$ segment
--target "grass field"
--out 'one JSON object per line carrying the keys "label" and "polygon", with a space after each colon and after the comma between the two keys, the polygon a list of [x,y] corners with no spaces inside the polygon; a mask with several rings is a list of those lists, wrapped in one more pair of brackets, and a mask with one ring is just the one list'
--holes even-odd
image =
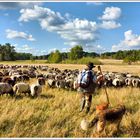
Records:
{"label": "grass field", "polygon": [[[94,128],[89,130],[90,131],[85,131],[81,130],[80,125],[81,119],[85,118],[89,120],[94,116],[95,112],[94,113],[95,106],[101,103],[106,101],[104,89],[97,90],[95,96],[94,94],[90,113],[87,116],[84,112],[79,114],[79,94],[74,91],[70,91],[59,89],[50,89],[47,85],[43,87],[43,92],[39,98],[33,99],[27,96],[22,95],[18,95],[13,98],[5,95],[0,97],[0,115],[1,113],[0,122],[0,137],[48,137],[46,138],[55,137],[73,137],[77,138],[88,137],[97,137],[94,133]],[[112,107],[120,103],[125,104],[127,111],[121,123],[120,130],[117,135],[112,135],[109,127],[106,130],[107,134],[102,137],[140,137],[140,101],[139,103],[140,97],[140,88],[132,88],[128,87],[126,88],[117,88],[119,89],[112,88],[108,88],[107,90],[111,104],[110,107]],[[102,67],[103,71],[110,71],[131,72],[140,75],[140,65],[130,65],[132,66],[124,65],[119,65],[113,64],[115,65],[104,64]],[[70,69],[82,69],[85,65],[79,65],[57,64],[46,64],[52,67],[57,67],[61,69],[69,68]],[[33,84],[37,80],[33,79],[29,82]],[[19,64],[27,64],[27,62],[22,62]],[[12,62],[8,64],[13,64]]]}

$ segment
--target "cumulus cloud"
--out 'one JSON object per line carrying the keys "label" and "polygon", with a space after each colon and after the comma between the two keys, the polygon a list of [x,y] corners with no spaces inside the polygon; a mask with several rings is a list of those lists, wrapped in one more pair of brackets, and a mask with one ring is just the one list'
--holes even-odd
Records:
{"label": "cumulus cloud", "polygon": [[29,46],[30,45],[24,44],[26,45],[19,46],[17,43],[16,46],[14,44],[16,52],[26,53],[30,53],[34,55],[38,55],[36,56],[40,55],[44,55],[48,54],[48,51],[46,50],[37,49]]}
{"label": "cumulus cloud", "polygon": [[116,45],[113,45],[112,47],[112,51],[125,50],[140,49],[140,35],[134,34],[133,34],[132,30],[127,30],[129,31],[124,32],[124,40],[120,41],[120,43]]}
{"label": "cumulus cloud", "polygon": [[17,38],[24,39],[31,41],[35,41],[35,40],[31,34],[29,34],[29,35],[24,32],[20,32],[15,30],[7,29],[6,32],[7,36],[5,36],[9,39],[13,39]]}
{"label": "cumulus cloud", "polygon": [[[20,14],[21,14],[19,18],[19,22],[28,22],[34,20],[38,21],[42,29],[46,30],[50,32],[54,32],[58,34],[61,38],[65,40],[64,44],[68,45],[72,47],[76,45],[88,46],[86,45],[89,44],[93,44],[89,46],[91,46],[97,48],[95,49],[99,49],[99,47],[95,47],[95,45],[93,45],[99,38],[99,30],[100,28],[109,29],[114,29],[120,27],[121,25],[115,21],[111,20],[110,22],[109,20],[105,21],[103,19],[102,23],[98,23],[95,21],[90,21],[86,19],[72,18],[67,12],[64,16],[59,13],[60,12],[55,12],[48,8],[43,7],[35,5],[33,8],[24,8],[20,10]],[[116,18],[120,16],[113,17],[109,19],[118,19]],[[116,7],[111,7],[112,10],[114,8],[117,9]],[[103,13],[106,14],[106,13],[107,12]],[[113,10],[116,11],[118,10]]]}
{"label": "cumulus cloud", "polygon": [[20,11],[21,17],[20,15],[19,21],[22,21],[26,22],[32,20],[39,20],[42,27],[43,28],[47,28],[49,25],[54,26],[64,24],[64,19],[59,12],[55,12],[51,10],[48,8],[38,7],[40,6],[35,5],[34,8],[30,9],[29,8],[25,9],[21,9]]}
{"label": "cumulus cloud", "polygon": [[120,8],[116,7],[106,7],[104,11],[102,16],[98,18],[102,20],[102,22],[99,26],[104,29],[115,29],[121,27],[121,24],[116,22],[116,20],[118,20],[120,18],[121,14],[122,13]]}
{"label": "cumulus cloud", "polygon": [[58,12],[55,12],[47,8],[40,7],[38,6],[34,6],[34,8],[30,9],[29,8],[20,10],[21,15],[19,19],[19,21],[23,21],[25,22],[33,20],[37,20],[42,28],[48,31],[55,32],[60,35],[60,37],[66,40],[65,44],[74,45],[80,44],[84,45],[88,42],[95,42],[98,37],[97,31],[98,27],[96,22],[94,21],[89,21],[85,19],[82,20],[77,18],[72,20],[66,19],[69,17],[65,18],[66,14],[64,17]]}
{"label": "cumulus cloud", "polygon": [[31,47],[30,47],[26,44],[24,45],[21,47],[20,48],[17,44],[15,47],[15,50],[18,52],[22,52],[31,53],[34,49]]}
{"label": "cumulus cloud", "polygon": [[12,9],[23,8],[32,7],[36,4],[37,5],[42,5],[42,3],[40,2],[0,2],[0,9],[4,10],[7,9]]}
{"label": "cumulus cloud", "polygon": [[121,14],[121,9],[117,7],[106,7],[104,13],[103,11],[103,15],[99,18],[102,20],[115,20],[119,18],[120,18]]}
{"label": "cumulus cloud", "polygon": [[113,29],[121,27],[121,24],[116,22],[117,21],[103,21],[101,25],[100,23],[100,27],[104,29]]}

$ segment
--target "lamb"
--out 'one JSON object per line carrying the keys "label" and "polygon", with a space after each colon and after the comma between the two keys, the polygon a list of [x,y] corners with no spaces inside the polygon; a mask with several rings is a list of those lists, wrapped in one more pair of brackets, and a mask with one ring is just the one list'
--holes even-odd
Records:
{"label": "lamb", "polygon": [[13,89],[11,85],[7,83],[1,82],[0,85],[0,95],[7,94],[9,93],[12,97],[14,94],[14,93]]}
{"label": "lamb", "polygon": [[20,82],[22,83],[19,83],[15,84],[14,88],[14,92],[17,94],[18,93],[26,93],[24,94],[28,93],[30,96],[31,91],[30,90],[30,85],[26,83]]}
{"label": "lamb", "polygon": [[42,90],[42,85],[45,85],[45,79],[42,77],[40,77],[39,79],[38,77],[37,84],[35,84],[31,85],[31,96],[34,97],[39,96],[41,94]]}

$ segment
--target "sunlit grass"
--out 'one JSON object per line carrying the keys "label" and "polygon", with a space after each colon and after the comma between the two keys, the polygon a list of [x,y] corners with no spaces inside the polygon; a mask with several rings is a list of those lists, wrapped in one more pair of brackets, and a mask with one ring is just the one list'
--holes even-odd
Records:
{"label": "sunlit grass", "polygon": [[[101,103],[106,101],[106,97],[105,94],[104,89],[98,90],[93,97],[92,105],[90,114],[86,115],[85,113],[79,113],[79,94],[74,91],[70,91],[59,89],[51,89],[46,86],[43,88],[43,92],[40,97],[33,99],[29,97],[22,94],[12,99],[10,96],[0,96],[0,115],[1,113],[0,122],[0,137],[92,137],[93,135],[92,131],[84,132],[80,127],[80,123],[83,118],[91,119],[94,112],[95,106]],[[140,98],[140,94],[139,89],[135,88],[124,88],[118,89],[112,88],[108,88],[107,91],[109,95],[110,103],[110,108],[120,103],[124,103],[127,109],[127,115],[125,115],[122,121],[121,126],[121,131],[119,134],[120,137],[140,137],[140,121],[139,117],[140,113],[140,104],[139,100]],[[32,80],[32,82],[36,80]]]}

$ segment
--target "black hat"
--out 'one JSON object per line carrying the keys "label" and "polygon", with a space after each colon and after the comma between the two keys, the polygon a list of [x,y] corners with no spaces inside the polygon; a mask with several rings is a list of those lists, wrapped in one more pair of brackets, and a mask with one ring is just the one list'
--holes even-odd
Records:
{"label": "black hat", "polygon": [[92,68],[97,67],[91,62],[90,62],[86,65],[90,68]]}

